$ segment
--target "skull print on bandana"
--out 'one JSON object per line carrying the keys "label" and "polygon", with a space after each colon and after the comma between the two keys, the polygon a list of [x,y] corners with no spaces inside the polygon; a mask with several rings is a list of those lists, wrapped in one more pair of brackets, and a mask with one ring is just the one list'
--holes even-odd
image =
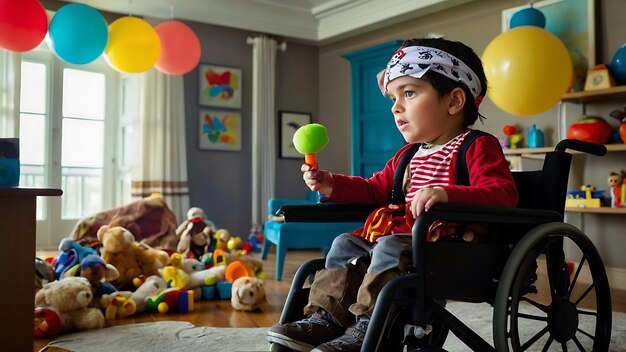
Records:
{"label": "skull print on bandana", "polygon": [[456,82],[460,82],[469,88],[475,100],[480,94],[482,89],[479,79],[475,73],[462,61],[450,54],[442,50],[430,47],[418,46],[411,46],[400,49],[394,53],[387,65],[384,75],[384,81],[381,89],[383,94],[385,94],[387,85],[393,79],[403,76],[408,76],[419,79],[427,72],[431,70],[435,72],[451,79]]}

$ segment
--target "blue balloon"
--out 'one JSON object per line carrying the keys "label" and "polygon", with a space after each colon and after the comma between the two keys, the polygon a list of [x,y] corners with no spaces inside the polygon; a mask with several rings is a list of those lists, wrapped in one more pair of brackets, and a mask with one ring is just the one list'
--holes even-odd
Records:
{"label": "blue balloon", "polygon": [[519,11],[513,14],[510,21],[510,28],[512,29],[516,27],[525,26],[536,26],[541,28],[545,28],[546,22],[546,18],[542,12],[532,7],[530,7]]}
{"label": "blue balloon", "polygon": [[57,11],[50,23],[48,33],[49,44],[54,53],[62,60],[77,65],[90,63],[99,57],[105,49],[108,38],[108,32],[107,23],[99,12],[93,8],[84,4],[72,3],[64,6]]}
{"label": "blue balloon", "polygon": [[619,85],[626,84],[626,43],[617,50],[612,59],[609,65],[609,71]]}

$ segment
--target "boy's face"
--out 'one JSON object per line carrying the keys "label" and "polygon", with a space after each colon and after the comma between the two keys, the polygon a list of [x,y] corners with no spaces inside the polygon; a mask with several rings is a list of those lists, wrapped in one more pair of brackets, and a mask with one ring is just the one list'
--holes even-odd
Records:
{"label": "boy's face", "polygon": [[444,144],[462,132],[462,115],[449,113],[452,100],[450,93],[440,98],[438,93],[428,81],[407,76],[403,76],[390,81],[387,86],[387,93],[394,103],[391,109],[398,129],[408,143],[423,143]]}

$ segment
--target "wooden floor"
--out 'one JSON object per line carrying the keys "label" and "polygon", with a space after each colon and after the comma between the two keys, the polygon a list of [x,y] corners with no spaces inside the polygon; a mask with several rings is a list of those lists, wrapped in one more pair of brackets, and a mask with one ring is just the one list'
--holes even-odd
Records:
{"label": "wooden floor", "polygon": [[[275,281],[275,251],[271,250],[264,264],[264,270],[266,274],[265,286],[268,301],[260,312],[240,312],[232,309],[230,300],[202,300],[195,303],[194,311],[189,313],[168,313],[164,314],[154,313],[143,313],[133,316],[112,321],[107,321],[106,326],[122,325],[127,324],[168,320],[188,321],[197,326],[230,327],[269,327],[278,322],[291,282],[296,271],[302,262],[322,256],[322,252],[318,250],[290,250],[286,258],[282,281]],[[35,339],[34,351],[38,351],[53,339]],[[44,252],[36,254],[39,256],[53,255],[57,253]],[[260,254],[253,254],[259,256],[260,259]]]}
{"label": "wooden floor", "polygon": [[[197,326],[230,327],[270,327],[278,321],[293,277],[300,264],[310,259],[322,257],[321,251],[315,250],[290,250],[286,258],[282,281],[275,281],[275,252],[272,250],[264,264],[266,275],[265,285],[268,301],[261,312],[241,312],[233,310],[229,300],[217,300],[196,302],[194,311],[189,313],[168,313],[164,314],[152,313],[143,313],[130,317],[107,322],[106,326],[122,325],[127,324],[168,320],[188,321]],[[626,291],[612,291],[613,311],[626,312]],[[34,351],[38,351],[46,345],[52,339],[36,339],[34,345]],[[37,254],[41,256],[42,252]]]}

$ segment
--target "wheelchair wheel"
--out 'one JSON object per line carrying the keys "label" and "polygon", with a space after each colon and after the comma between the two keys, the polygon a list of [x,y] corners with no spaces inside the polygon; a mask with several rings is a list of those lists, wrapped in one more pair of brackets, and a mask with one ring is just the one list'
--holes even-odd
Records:
{"label": "wheelchair wheel", "polygon": [[[494,342],[497,351],[516,351],[536,350],[549,351],[551,347],[559,346],[562,351],[574,350],[579,351],[608,351],[610,342],[612,311],[609,284],[602,261],[595,247],[585,234],[573,226],[563,223],[548,223],[535,228],[523,237],[514,248],[506,264],[501,276],[495,299],[493,324]],[[547,282],[543,287],[537,280],[537,272],[546,272]],[[572,271],[567,263],[565,252],[568,259],[578,263]],[[541,290],[542,295],[538,294],[537,288]]]}

